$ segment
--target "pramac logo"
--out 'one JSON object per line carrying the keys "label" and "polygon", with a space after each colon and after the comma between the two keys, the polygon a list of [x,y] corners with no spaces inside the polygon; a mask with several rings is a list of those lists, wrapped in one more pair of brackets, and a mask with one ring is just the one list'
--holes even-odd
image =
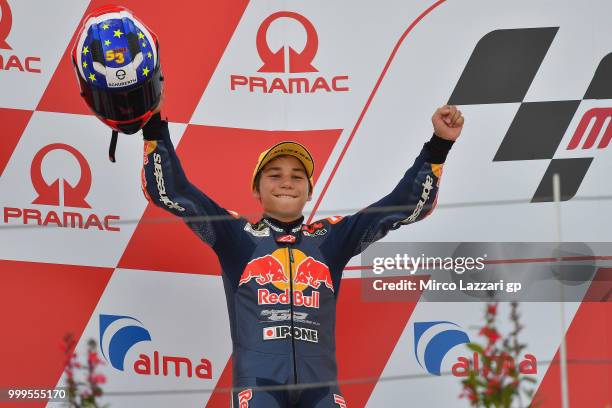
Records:
{"label": "pramac logo", "polygon": [[84,199],[90,191],[92,181],[91,170],[84,156],[78,150],[71,146],[59,143],[44,146],[35,156],[32,162],[31,172],[32,183],[39,196],[31,203],[36,204],[51,205],[60,206],[60,180],[56,179],[53,183],[47,184],[43,177],[41,168],[43,160],[47,154],[55,150],[63,150],[71,154],[78,161],[81,171],[79,180],[75,186],[70,185],[67,180],[63,180],[64,204],[66,206],[85,208],[92,208]]}
{"label": "pramac logo", "polygon": [[7,1],[8,0],[0,0],[0,49],[5,49],[12,50],[12,47],[8,44],[6,40],[11,31],[12,25],[12,13]]}
{"label": "pramac logo", "polygon": [[[306,17],[294,12],[283,11],[275,13],[266,18],[261,25],[257,33],[257,50],[264,64],[257,72],[290,72],[294,73],[305,72],[317,72],[317,69],[313,67],[311,63],[315,56],[318,48],[318,36],[313,25]],[[306,31],[306,44],[301,52],[297,52],[290,45],[288,48],[288,67],[285,65],[284,46],[273,53],[267,42],[267,33],[270,26],[273,22],[282,17],[290,18],[300,23]]]}
{"label": "pramac logo", "polygon": [[[244,91],[252,93],[275,93],[293,94],[323,92],[345,92],[350,90],[347,84],[350,76],[346,75],[327,76],[323,75],[316,76],[311,75],[320,71],[313,65],[319,46],[319,38],[314,25],[309,19],[299,13],[288,11],[279,11],[265,18],[258,28],[255,41],[258,53],[262,63],[256,72],[264,74],[285,74],[281,76],[264,76],[230,75],[230,91]],[[268,32],[271,25],[281,18],[289,19],[298,24],[304,29],[306,36],[306,41],[302,50],[297,50],[288,44],[276,50],[272,50],[268,42]],[[306,76],[286,75],[286,74],[310,74]]]}
{"label": "pramac logo", "polygon": [[[50,206],[76,207],[82,209],[90,209],[91,205],[86,200],[92,184],[92,175],[90,166],[82,153],[72,146],[61,143],[55,143],[45,146],[36,153],[31,164],[30,173],[32,184],[37,194],[31,204]],[[118,232],[121,228],[111,225],[115,222],[120,220],[120,216],[112,215],[101,216],[94,213],[85,213],[81,211],[62,211],[28,208],[3,207],[3,220],[5,224],[13,223],[29,225],[49,226],[86,229],[95,228],[108,231]],[[80,168],[79,180],[73,185],[64,179],[62,183],[57,179],[49,184],[45,181],[42,171],[42,164],[47,154],[57,150],[68,152],[78,163]],[[60,199],[60,185],[63,191],[63,204]]]}
{"label": "pramac logo", "polygon": [[[37,66],[41,61],[40,57],[35,57],[31,56],[21,57],[17,55],[7,55],[9,56],[0,55],[0,70],[17,70],[22,72],[26,71],[32,73],[41,73],[41,69]],[[12,48],[7,41],[7,39],[11,31],[13,23],[13,19],[12,12],[7,0],[0,0],[0,49],[8,50],[12,50]]]}

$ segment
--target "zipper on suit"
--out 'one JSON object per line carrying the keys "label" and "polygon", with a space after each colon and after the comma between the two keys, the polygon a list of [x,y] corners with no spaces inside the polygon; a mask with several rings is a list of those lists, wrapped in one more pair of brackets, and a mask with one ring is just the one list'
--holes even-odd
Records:
{"label": "zipper on suit", "polygon": [[287,246],[289,261],[289,268],[290,296],[290,313],[292,350],[293,358],[294,385],[298,383],[297,369],[296,354],[295,346],[294,329],[294,303],[293,280],[293,265],[294,261],[292,248],[290,243]]}

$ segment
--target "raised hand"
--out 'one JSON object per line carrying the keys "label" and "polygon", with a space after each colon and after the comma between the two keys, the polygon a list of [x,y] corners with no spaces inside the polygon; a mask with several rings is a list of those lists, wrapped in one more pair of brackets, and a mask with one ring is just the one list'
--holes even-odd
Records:
{"label": "raised hand", "polygon": [[455,106],[444,105],[435,111],[432,117],[432,122],[434,129],[434,133],[441,138],[448,140],[455,141],[459,136],[462,130],[464,123],[464,118],[460,110]]}

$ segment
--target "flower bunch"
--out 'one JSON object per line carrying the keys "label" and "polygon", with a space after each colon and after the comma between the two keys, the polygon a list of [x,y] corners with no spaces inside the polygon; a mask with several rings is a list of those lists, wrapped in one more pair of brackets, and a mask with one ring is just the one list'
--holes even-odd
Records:
{"label": "flower bunch", "polygon": [[[71,408],[105,408],[109,405],[100,406],[97,399],[103,395],[101,384],[107,383],[104,375],[97,372],[99,366],[105,364],[99,357],[97,351],[97,344],[95,340],[89,339],[87,343],[87,361],[83,364],[78,361],[77,354],[74,350],[76,346],[76,340],[72,334],[68,333],[63,337],[63,342],[60,346],[65,356],[64,372],[66,376],[66,381],[68,400],[68,406]],[[86,381],[80,381],[77,379],[76,370],[84,371]]]}
{"label": "flower bunch", "polygon": [[[519,406],[523,406],[521,399],[523,395],[531,399],[535,390],[528,385],[537,381],[533,378],[523,373],[529,370],[520,370],[518,364],[519,359],[526,348],[525,344],[519,342],[518,336],[524,327],[519,323],[518,302],[512,302],[510,317],[513,324],[512,331],[503,338],[496,326],[498,303],[486,303],[485,318],[485,325],[479,330],[479,335],[485,338],[485,344],[471,343],[467,345],[474,353],[474,358],[471,362],[468,374],[462,382],[463,388],[460,398],[467,398],[472,407],[487,407],[504,408],[509,407],[516,402]],[[530,406],[537,406],[533,401]],[[531,369],[537,369],[532,364]]]}

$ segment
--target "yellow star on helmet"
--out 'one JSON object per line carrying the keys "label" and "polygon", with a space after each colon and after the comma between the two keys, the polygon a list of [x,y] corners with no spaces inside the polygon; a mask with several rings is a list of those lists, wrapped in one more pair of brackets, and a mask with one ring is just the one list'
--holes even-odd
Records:
{"label": "yellow star on helmet", "polygon": [[145,37],[143,33],[142,32],[138,32],[138,38],[140,39],[144,39]]}
{"label": "yellow star on helmet", "polygon": [[83,68],[87,68],[88,65],[86,61],[84,61],[82,65],[83,65]]}
{"label": "yellow star on helmet", "polygon": [[111,41],[107,39],[108,40],[105,40],[104,44],[106,45],[104,46],[109,46],[111,43]]}
{"label": "yellow star on helmet", "polygon": [[147,56],[150,60],[152,58],[152,54],[153,53],[149,52],[148,51]]}
{"label": "yellow star on helmet", "polygon": [[146,42],[143,42],[142,45],[143,48],[146,48],[147,45]]}
{"label": "yellow star on helmet", "polygon": [[114,37],[121,38],[121,35],[125,34],[120,31],[122,30],[115,30],[114,33]]}
{"label": "yellow star on helmet", "polygon": [[148,68],[146,66],[143,70],[142,75],[147,76],[148,76],[149,71],[150,72]]}
{"label": "yellow star on helmet", "polygon": [[87,55],[87,54],[89,51],[88,46],[85,46],[83,50],[83,55]]}
{"label": "yellow star on helmet", "polygon": [[103,23],[105,24],[101,27],[105,30],[109,29],[109,25],[107,23]]}
{"label": "yellow star on helmet", "polygon": [[95,81],[96,79],[95,75],[93,73],[89,75],[89,79],[92,81]]}

